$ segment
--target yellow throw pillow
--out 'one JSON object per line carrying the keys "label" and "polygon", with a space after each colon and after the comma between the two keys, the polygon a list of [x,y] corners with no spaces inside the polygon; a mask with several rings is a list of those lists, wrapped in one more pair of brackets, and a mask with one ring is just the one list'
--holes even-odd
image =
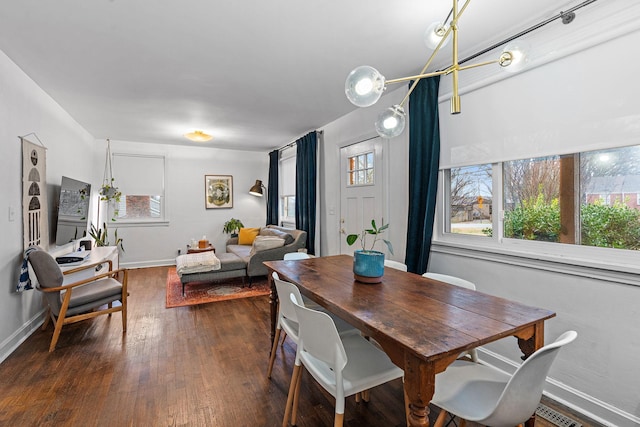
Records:
{"label": "yellow throw pillow", "polygon": [[257,235],[259,234],[260,228],[240,228],[239,232],[238,243],[240,245],[252,245]]}

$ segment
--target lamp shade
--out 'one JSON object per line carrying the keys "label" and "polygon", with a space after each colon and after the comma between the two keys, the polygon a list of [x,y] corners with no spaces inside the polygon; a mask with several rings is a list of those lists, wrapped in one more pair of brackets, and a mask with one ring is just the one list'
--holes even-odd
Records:
{"label": "lamp shade", "polygon": [[377,133],[384,138],[391,138],[400,135],[404,130],[406,122],[406,115],[404,109],[399,105],[395,105],[388,108],[379,115],[375,125]]}
{"label": "lamp shade", "polygon": [[367,107],[376,103],[381,96],[385,88],[385,77],[374,68],[369,66],[360,66],[351,71],[346,80],[345,85],[345,93],[350,102],[359,107]]}
{"label": "lamp shade", "polygon": [[255,184],[250,188],[249,193],[254,196],[263,197],[263,187],[264,187],[261,180],[256,180]]}
{"label": "lamp shade", "polygon": [[[427,47],[432,50],[436,49],[446,31],[446,27],[441,22],[435,22],[430,25],[427,29],[424,34],[424,42]],[[447,45],[451,38],[451,32],[442,44],[441,48]]]}
{"label": "lamp shade", "polygon": [[531,54],[531,49],[529,43],[523,40],[519,39],[513,41],[505,46],[499,59],[499,63],[503,70],[512,73],[519,72],[527,66],[529,62]]}

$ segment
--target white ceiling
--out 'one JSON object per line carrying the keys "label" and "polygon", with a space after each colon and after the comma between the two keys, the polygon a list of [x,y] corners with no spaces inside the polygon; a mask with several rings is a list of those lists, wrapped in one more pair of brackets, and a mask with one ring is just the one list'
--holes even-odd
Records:
{"label": "white ceiling", "polygon": [[[224,148],[265,150],[279,147],[355,109],[344,96],[344,81],[350,70],[359,65],[372,65],[390,79],[418,73],[430,53],[422,42],[423,32],[430,23],[444,19],[452,6],[450,0],[330,0],[326,1],[300,0],[225,1],[205,0],[4,0],[0,6],[0,49],[97,139],[194,145],[181,136],[192,129],[203,129],[215,137],[204,145]],[[535,0],[473,0],[459,21],[461,58],[571,7],[581,1]],[[448,65],[450,54],[441,52],[434,69]]]}

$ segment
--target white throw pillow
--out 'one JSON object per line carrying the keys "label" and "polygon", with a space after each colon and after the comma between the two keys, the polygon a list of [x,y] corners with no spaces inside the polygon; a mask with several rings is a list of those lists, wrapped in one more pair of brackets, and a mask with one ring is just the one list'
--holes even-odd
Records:
{"label": "white throw pillow", "polygon": [[259,235],[254,240],[250,254],[251,256],[257,252],[280,247],[284,246],[285,241],[283,238],[272,236],[263,236]]}

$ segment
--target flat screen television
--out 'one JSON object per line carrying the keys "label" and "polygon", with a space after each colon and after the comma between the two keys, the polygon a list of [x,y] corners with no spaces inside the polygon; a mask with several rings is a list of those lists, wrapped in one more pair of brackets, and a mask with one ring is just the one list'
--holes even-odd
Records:
{"label": "flat screen television", "polygon": [[87,183],[63,176],[61,184],[58,207],[56,235],[56,245],[60,246],[82,238],[86,236],[88,226],[91,185]]}

